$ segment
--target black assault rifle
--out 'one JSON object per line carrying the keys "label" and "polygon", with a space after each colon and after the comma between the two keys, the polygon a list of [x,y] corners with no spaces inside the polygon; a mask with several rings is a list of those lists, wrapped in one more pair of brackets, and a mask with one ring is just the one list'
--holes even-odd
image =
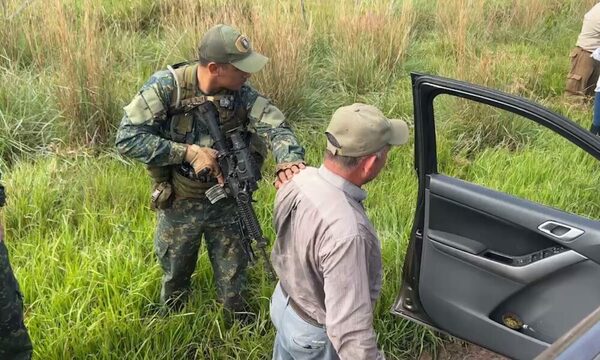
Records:
{"label": "black assault rifle", "polygon": [[258,187],[258,182],[261,178],[260,170],[250,151],[245,133],[238,129],[230,131],[226,139],[221,129],[217,116],[218,112],[214,104],[208,102],[197,108],[197,109],[205,123],[214,142],[214,149],[218,151],[218,162],[223,174],[225,182],[224,188],[217,184],[206,191],[206,196],[213,204],[229,195],[235,199],[238,209],[242,229],[241,246],[251,264],[255,262],[256,258],[252,246],[252,241],[256,242],[260,254],[263,258],[268,275],[272,280],[277,279],[266,252],[267,240],[264,236],[252,204],[252,194]]}

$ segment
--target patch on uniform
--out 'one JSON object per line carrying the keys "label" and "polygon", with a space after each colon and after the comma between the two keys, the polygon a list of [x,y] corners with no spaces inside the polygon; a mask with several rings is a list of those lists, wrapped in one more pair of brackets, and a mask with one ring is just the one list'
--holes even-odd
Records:
{"label": "patch on uniform", "polygon": [[164,107],[160,98],[153,87],[144,90],[134,97],[130,104],[129,104],[123,108],[125,112],[132,124],[137,125],[150,122],[164,113]]}
{"label": "patch on uniform", "polygon": [[242,53],[246,53],[251,50],[250,49],[250,42],[248,38],[244,35],[240,35],[237,39],[235,43],[235,45],[238,51]]}
{"label": "patch on uniform", "polygon": [[285,120],[285,116],[278,108],[270,104],[265,107],[262,117],[259,120],[260,122],[268,124],[273,128],[279,127]]}
{"label": "patch on uniform", "polygon": [[270,103],[269,99],[266,98],[261,96],[258,96],[255,101],[250,111],[249,115],[253,120],[258,121],[260,120],[266,108]]}

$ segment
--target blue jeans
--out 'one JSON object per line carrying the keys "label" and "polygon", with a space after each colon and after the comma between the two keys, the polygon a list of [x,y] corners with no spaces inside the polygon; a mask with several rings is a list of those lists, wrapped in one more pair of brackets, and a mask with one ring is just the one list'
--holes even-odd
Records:
{"label": "blue jeans", "polygon": [[594,107],[593,121],[593,125],[597,127],[600,127],[600,92],[596,92],[595,94]]}
{"label": "blue jeans", "polygon": [[276,328],[277,332],[273,350],[273,360],[308,360],[312,359],[317,360],[338,360],[339,358],[328,337],[325,328],[318,327],[311,324],[302,319],[293,309],[289,304],[289,297],[285,297],[278,282],[271,300],[270,311],[271,320]]}

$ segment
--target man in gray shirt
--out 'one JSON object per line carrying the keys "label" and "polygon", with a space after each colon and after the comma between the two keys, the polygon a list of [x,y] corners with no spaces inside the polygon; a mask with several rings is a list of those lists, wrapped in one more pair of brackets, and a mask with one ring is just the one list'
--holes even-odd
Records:
{"label": "man in gray shirt", "polygon": [[408,139],[408,129],[405,121],[388,119],[375,107],[359,103],[337,109],[326,131],[327,145],[324,162],[320,168],[307,168],[281,186],[276,196],[274,220],[277,237],[272,254],[272,263],[280,280],[271,299],[271,318],[277,330],[273,359],[384,359],[383,354],[378,349],[373,323],[373,310],[381,289],[382,272],[380,243],[362,205],[367,193],[360,187],[374,179],[384,167],[391,146],[405,144]]}

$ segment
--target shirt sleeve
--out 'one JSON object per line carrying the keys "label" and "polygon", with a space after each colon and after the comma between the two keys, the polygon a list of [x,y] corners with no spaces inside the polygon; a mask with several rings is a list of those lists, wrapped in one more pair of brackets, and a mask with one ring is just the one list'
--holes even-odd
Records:
{"label": "shirt sleeve", "polygon": [[326,326],[328,336],[341,359],[384,359],[383,355],[378,351],[376,335],[373,326],[373,308],[370,294],[368,274],[368,251],[365,239],[358,235],[354,237],[339,239],[330,250],[325,249],[321,255],[321,260],[324,282]]}
{"label": "shirt sleeve", "polygon": [[248,105],[248,116],[251,124],[259,135],[265,140],[271,149],[276,162],[280,163],[300,161],[304,161],[304,149],[300,144],[291,128],[285,122],[285,115],[268,99],[262,96],[251,87],[247,86],[242,90],[243,97]]}
{"label": "shirt sleeve", "polygon": [[122,155],[130,157],[150,166],[163,166],[182,163],[185,154],[186,145],[163,138],[160,134],[160,127],[166,120],[171,93],[174,88],[174,79],[168,71],[161,71],[154,74],[128,105],[124,107],[124,114],[116,135],[116,147]]}

